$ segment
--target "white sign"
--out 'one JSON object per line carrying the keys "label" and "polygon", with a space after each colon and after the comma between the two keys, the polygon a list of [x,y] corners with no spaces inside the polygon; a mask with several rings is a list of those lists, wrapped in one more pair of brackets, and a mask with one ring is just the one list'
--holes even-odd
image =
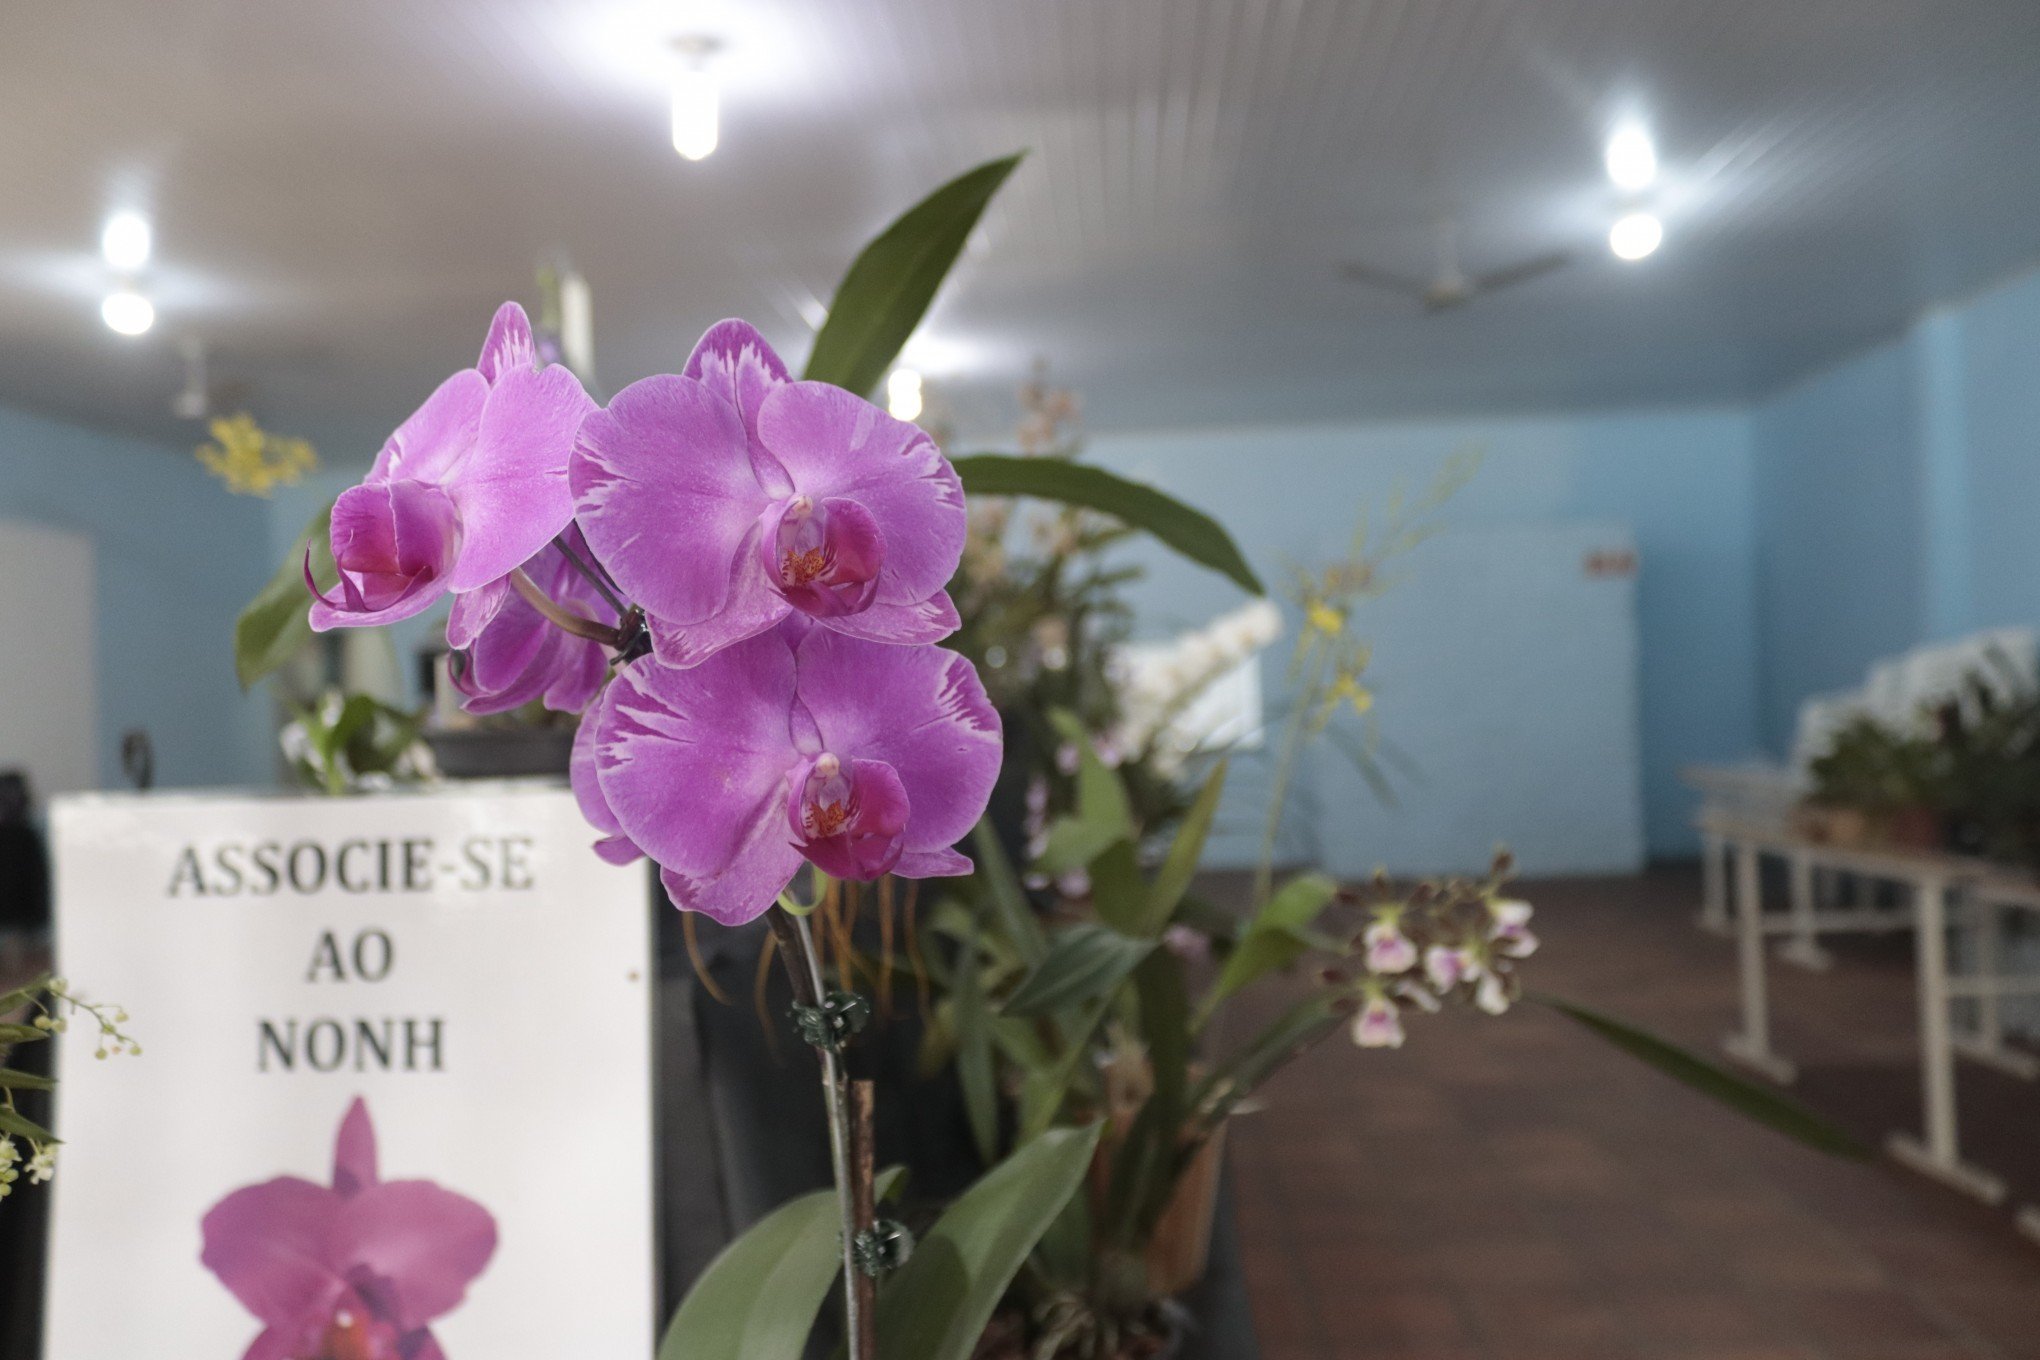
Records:
{"label": "white sign", "polygon": [[51,1360],[133,1360],[140,1355],[259,1360],[450,1360],[651,1354],[654,1336],[647,880],[641,868],[604,864],[567,791],[528,784],[352,799],[84,795],[53,809],[59,964],[76,991],[124,1006],[143,1054],[94,1061],[98,1036],[81,1015],[63,1039],[46,1356]]}

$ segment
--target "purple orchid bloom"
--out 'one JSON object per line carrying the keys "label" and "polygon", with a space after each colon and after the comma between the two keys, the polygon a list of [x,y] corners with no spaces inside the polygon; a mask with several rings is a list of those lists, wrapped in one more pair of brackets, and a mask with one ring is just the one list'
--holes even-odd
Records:
{"label": "purple orchid bloom", "polygon": [[675,904],[730,925],[749,921],[771,907],[805,860],[833,877],[870,881],[888,873],[915,878],[968,873],[971,861],[951,848],[972,829],[986,806],[1000,763],[1000,723],[970,662],[939,647],[890,647],[793,619],[772,632],[731,646],[687,670],[648,658],[621,671],[601,700],[593,743],[601,809],[621,834],[661,865],[663,883]]}
{"label": "purple orchid bloom", "polygon": [[620,865],[631,863],[642,857],[644,852],[624,834],[601,788],[597,756],[597,740],[601,725],[603,708],[613,690],[603,690],[582,716],[571,750],[569,765],[570,785],[583,818],[603,836],[594,846],[597,855],[609,863]]}
{"label": "purple orchid bloom", "polygon": [[383,624],[415,616],[447,593],[479,590],[533,557],[573,516],[566,467],[575,432],[594,404],[570,370],[558,365],[539,368],[528,319],[519,306],[506,302],[496,314],[476,368],[454,373],[390,437],[365,481],[341,494],[332,510],[330,540],[340,579],[337,599],[320,595],[309,611],[313,629]]}
{"label": "purple orchid bloom", "polygon": [[301,1178],[282,1177],[233,1191],[204,1217],[202,1262],[264,1326],[242,1360],[446,1360],[428,1325],[455,1308],[493,1255],[497,1240],[496,1221],[481,1205],[426,1180],[382,1181],[378,1175],[375,1136],[364,1101],[356,1098],[338,1127],[331,1188]]}
{"label": "purple orchid bloom", "polygon": [[[466,698],[463,707],[472,714],[504,713],[538,699],[554,711],[579,712],[587,707],[604,679],[609,656],[600,643],[570,633],[552,623],[518,591],[507,576],[455,598],[448,620],[447,640],[462,656],[453,663],[452,680]],[[524,565],[525,574],[535,587],[564,608],[598,622],[616,613],[597,586],[556,544],[548,544]],[[598,571],[576,526],[570,526],[561,540],[590,571]]]}
{"label": "purple orchid bloom", "polygon": [[853,637],[888,643],[931,643],[949,635],[960,623],[944,587],[958,566],[968,523],[960,480],[946,459],[922,430],[835,386],[791,380],[782,362],[752,326],[728,319],[705,333],[681,375],[658,375],[631,385],[581,426],[569,473],[578,518],[598,557],[648,616],[655,649],[667,664],[688,667],[797,613]]}

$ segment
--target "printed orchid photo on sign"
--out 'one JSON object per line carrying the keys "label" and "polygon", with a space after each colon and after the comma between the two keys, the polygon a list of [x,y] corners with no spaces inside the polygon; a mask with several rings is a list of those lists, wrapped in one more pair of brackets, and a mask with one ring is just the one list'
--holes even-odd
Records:
{"label": "printed orchid photo on sign", "polygon": [[260,1323],[262,1328],[242,1360],[447,1360],[429,1327],[456,1309],[497,1250],[497,1222],[486,1208],[430,1179],[384,1179],[379,1170],[376,1134],[367,1105],[357,1097],[344,1114],[335,1135],[329,1184],[286,1175],[232,1191],[206,1213],[202,1226],[202,1262]]}

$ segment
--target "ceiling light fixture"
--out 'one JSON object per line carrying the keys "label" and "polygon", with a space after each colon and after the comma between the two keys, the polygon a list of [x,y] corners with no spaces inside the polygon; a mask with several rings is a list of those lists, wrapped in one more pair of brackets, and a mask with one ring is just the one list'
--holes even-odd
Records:
{"label": "ceiling light fixture", "polygon": [[1605,148],[1604,161],[1609,179],[1621,189],[1634,192],[1647,188],[1656,180],[1659,162],[1650,135],[1638,124],[1626,124],[1613,131]]}
{"label": "ceiling light fixture", "polygon": [[704,35],[691,35],[674,40],[675,67],[671,79],[671,133],[674,150],[691,161],[702,161],[716,149],[719,139],[720,82],[709,64],[722,45],[718,39]]}
{"label": "ceiling light fixture", "polygon": [[109,267],[125,273],[133,273],[142,269],[149,261],[152,250],[152,230],[149,220],[138,212],[123,210],[110,215],[103,228],[101,239],[102,255]]}
{"label": "ceiling light fixture", "polygon": [[908,368],[900,368],[892,371],[887,380],[887,405],[889,413],[897,419],[911,422],[918,418],[923,408],[922,377],[918,371]]}
{"label": "ceiling light fixture", "polygon": [[108,295],[102,302],[101,315],[106,325],[117,333],[127,336],[138,336],[147,332],[155,322],[155,309],[146,297],[132,290],[121,290]]}
{"label": "ceiling light fixture", "polygon": [[1649,212],[1633,212],[1618,219],[1611,227],[1608,238],[1611,251],[1621,260],[1633,262],[1646,258],[1658,249],[1663,239],[1663,225],[1659,218]]}

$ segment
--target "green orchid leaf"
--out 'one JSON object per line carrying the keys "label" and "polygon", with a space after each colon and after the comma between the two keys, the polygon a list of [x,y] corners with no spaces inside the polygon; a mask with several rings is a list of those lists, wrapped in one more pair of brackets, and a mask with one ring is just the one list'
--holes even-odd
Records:
{"label": "green orchid leaf", "polygon": [[314,636],[307,617],[311,601],[304,579],[304,560],[308,547],[312,553],[312,573],[322,592],[335,588],[339,575],[331,555],[329,538],[330,504],[309,523],[271,579],[237,616],[234,633],[234,654],[237,677],[244,691],[289,662]]}
{"label": "green orchid leaf", "polygon": [[1196,871],[1217,810],[1227,773],[1227,762],[1221,760],[1198,793],[1159,869],[1147,899],[1141,933],[1152,936],[1158,935],[1168,927]]}
{"label": "green orchid leaf", "polygon": [[1225,999],[1270,972],[1283,968],[1315,944],[1307,930],[1337,893],[1337,883],[1322,873],[1305,873],[1290,880],[1275,892],[1246,926],[1205,1001],[1202,1011],[1206,1016]]}
{"label": "green orchid leaf", "polygon": [[1871,1155],[1861,1143],[1796,1100],[1740,1076],[1642,1028],[1576,1002],[1545,994],[1531,994],[1525,999],[1559,1012],[1620,1050],[1740,1114],[1819,1151],[1839,1157],[1861,1159]]}
{"label": "green orchid leaf", "polygon": [[[950,1207],[915,1249],[908,1262],[882,1285],[878,1306],[878,1353],[887,1360],[969,1360],[998,1302],[1027,1257],[1083,1183],[1103,1127],[1095,1124],[1086,1127],[1054,1129],[1033,1140],[985,1175]],[[703,1349],[690,1355],[753,1358],[751,1351]]]}
{"label": "green orchid leaf", "polygon": [[60,1142],[50,1131],[5,1105],[0,1105],[0,1133],[10,1134],[45,1144],[55,1144]]}
{"label": "green orchid leaf", "polygon": [[1095,466],[1062,458],[977,454],[952,459],[968,495],[1027,496],[1105,513],[1145,532],[1190,561],[1226,577],[1253,595],[1265,595],[1265,588],[1231,537],[1214,518],[1146,484],[1128,479]]}
{"label": "green orchid leaf", "polygon": [[1030,965],[1039,961],[1048,948],[1046,936],[1025,895],[1024,888],[988,820],[981,820],[973,832],[973,843],[977,853],[977,878],[1008,944]]}
{"label": "green orchid leaf", "polygon": [[993,1053],[993,1020],[984,995],[978,944],[978,922],[974,921],[959,953],[952,985],[953,1020],[956,1033],[958,1077],[965,1103],[966,1115],[974,1144],[983,1162],[988,1165],[996,1159],[999,1119],[996,1076]]}
{"label": "green orchid leaf", "polygon": [[51,1090],[56,1087],[53,1079],[40,1075],[9,1068],[0,1067],[0,1088],[13,1089]]}
{"label": "green orchid leaf", "polygon": [[1133,972],[1155,947],[1154,940],[1135,940],[1105,925],[1083,921],[1051,936],[1048,953],[1007,997],[1001,1009],[1005,1015],[1026,1017],[1050,1014],[1066,1006],[1092,1001],[1110,994]]}
{"label": "green orchid leaf", "polygon": [[[778,1207],[723,1250],[699,1277],[670,1321],[657,1353],[658,1360],[699,1360],[703,1357],[741,1357],[745,1360],[802,1360],[818,1313],[828,1298],[841,1266],[840,1211],[834,1190],[808,1194]],[[881,1173],[876,1182],[879,1198],[885,1197],[903,1172],[896,1168]]]}
{"label": "green orchid leaf", "polygon": [[893,222],[859,254],[839,285],[813,348],[803,377],[833,384],[864,397],[872,393],[924,315],[990,201],[1022,159],[1018,154],[985,163],[940,187]]}

